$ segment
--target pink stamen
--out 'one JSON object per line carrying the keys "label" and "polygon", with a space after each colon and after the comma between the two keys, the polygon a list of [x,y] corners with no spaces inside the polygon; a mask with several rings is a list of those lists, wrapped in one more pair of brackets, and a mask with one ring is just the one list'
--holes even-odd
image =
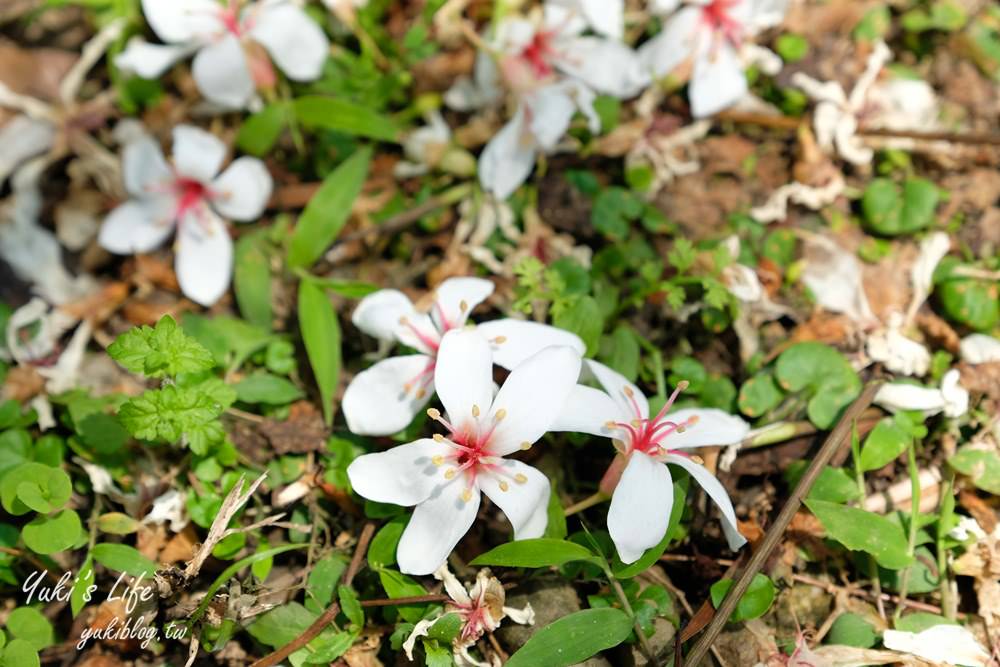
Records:
{"label": "pink stamen", "polygon": [[219,9],[218,14],[218,18],[223,24],[226,30],[237,37],[242,37],[245,28],[240,24],[239,9],[239,4],[237,0],[230,0],[227,6]]}
{"label": "pink stamen", "polygon": [[720,34],[733,46],[738,46],[743,40],[744,29],[741,23],[730,15],[730,10],[742,0],[713,0],[709,4],[704,6],[702,10],[702,19],[712,30]]}
{"label": "pink stamen", "polygon": [[535,33],[530,43],[523,48],[519,56],[530,68],[533,74],[540,79],[550,77],[554,72],[554,68],[550,61],[559,55],[551,45],[556,31],[547,31],[541,30]]}
{"label": "pink stamen", "polygon": [[430,350],[436,353],[439,347],[440,341],[433,338],[419,329],[406,318],[402,318],[401,323],[409,329],[419,341],[423,344]]}
{"label": "pink stamen", "polygon": [[[697,422],[697,417],[692,417],[680,424],[666,419],[666,415],[679,395],[689,384],[685,381],[681,381],[677,386],[655,417],[651,419],[637,419],[639,423],[613,422],[613,426],[622,430],[627,434],[626,454],[636,451],[655,456],[665,452],[669,453],[673,451],[662,447],[661,442],[675,432],[680,432]],[[634,392],[630,387],[626,386],[623,391],[635,411],[639,414],[639,405]]]}
{"label": "pink stamen", "polygon": [[434,308],[437,313],[441,323],[441,335],[442,335],[454,327],[454,326],[447,317],[439,301],[434,301]]}

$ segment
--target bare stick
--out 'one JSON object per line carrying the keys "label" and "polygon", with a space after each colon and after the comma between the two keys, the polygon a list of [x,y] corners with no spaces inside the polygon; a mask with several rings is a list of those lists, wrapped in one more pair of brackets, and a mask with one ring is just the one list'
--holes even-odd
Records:
{"label": "bare stick", "polygon": [[884,381],[876,380],[869,383],[861,394],[845,412],[831,434],[824,443],[748,562],[742,573],[731,588],[706,629],[704,634],[694,646],[685,663],[691,667],[697,667],[730,617],[740,599],[749,587],[753,577],[762,567],[772,551],[777,544],[817,478],[832,456],[848,439],[853,423],[870,404]]}

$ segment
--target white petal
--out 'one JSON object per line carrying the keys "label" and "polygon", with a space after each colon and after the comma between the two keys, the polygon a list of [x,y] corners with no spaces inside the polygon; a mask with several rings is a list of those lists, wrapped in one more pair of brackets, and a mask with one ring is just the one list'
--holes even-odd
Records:
{"label": "white petal", "polygon": [[648,5],[650,13],[660,16],[666,16],[675,11],[681,5],[681,0],[649,0]]}
{"label": "white petal", "polygon": [[433,358],[420,354],[387,358],[373,365],[355,376],[345,391],[342,401],[342,409],[349,429],[355,434],[377,436],[390,435],[406,428],[434,393],[433,378]]}
{"label": "white petal", "polygon": [[117,254],[146,253],[160,246],[174,230],[174,220],[169,214],[171,202],[163,200],[129,200],[113,210],[104,221],[98,237],[99,244],[108,251]]}
{"label": "white petal", "polygon": [[18,115],[0,125],[0,183],[6,180],[22,163],[35,156],[44,153],[52,146],[56,134],[56,130],[52,123],[46,120],[37,119],[24,115]]}
{"label": "white petal", "polygon": [[585,372],[597,379],[606,392],[616,403],[619,407],[619,415],[616,419],[629,421],[636,418],[645,419],[649,417],[649,405],[644,395],[637,386],[630,382],[619,373],[599,362],[589,359],[584,361],[584,368]]}
{"label": "white petal", "polygon": [[960,340],[960,354],[963,361],[972,365],[1000,361],[1000,340],[991,336],[984,334],[971,334]]}
{"label": "white petal", "polygon": [[697,118],[710,116],[729,107],[745,95],[748,89],[746,79],[737,52],[726,42],[719,40],[714,45],[708,43],[695,59],[689,91],[692,114]]}
{"label": "white petal", "polygon": [[886,630],[883,635],[883,642],[886,648],[911,654],[935,664],[954,664],[978,667],[985,667],[991,656],[978,642],[973,634],[962,626],[950,624],[939,624],[917,633],[892,630]]}
{"label": "white petal", "polygon": [[632,97],[640,92],[650,81],[650,77],[635,51],[623,43],[602,38],[584,36],[561,41],[560,46],[564,51],[564,55],[558,59],[558,68],[565,73],[578,78],[598,92],[620,98]]}
{"label": "white petal", "polygon": [[932,290],[933,282],[933,274],[938,264],[949,251],[951,242],[950,237],[945,232],[933,232],[924,238],[920,244],[920,253],[911,270],[911,281],[913,285],[913,294],[908,311],[914,315]]}
{"label": "white petal", "polygon": [[783,19],[788,7],[789,0],[754,0],[752,23],[752,27],[758,31],[779,25]]}
{"label": "white petal", "polygon": [[197,38],[203,38],[225,29],[219,19],[221,8],[220,4],[212,0],[142,0],[143,12],[147,22],[160,39],[167,42],[184,42]]}
{"label": "white petal", "polygon": [[416,505],[429,497],[442,480],[442,470],[432,462],[433,457],[447,453],[448,446],[428,438],[424,438],[381,452],[362,455],[351,462],[346,471],[354,491],[363,497],[373,501],[408,506]]}
{"label": "white petal", "polygon": [[[535,468],[516,460],[504,459],[490,473],[482,473],[478,478],[481,490],[501,509],[513,526],[515,539],[528,539],[540,537],[544,534],[547,523],[547,509],[550,493],[550,484],[547,477]],[[523,475],[526,481],[518,483],[515,479],[515,475]],[[506,491],[501,488],[500,483],[506,484]]]}
{"label": "white petal", "polygon": [[483,417],[488,410],[493,396],[492,360],[489,344],[472,330],[462,329],[449,331],[443,336],[437,359],[434,382],[438,395],[452,425],[459,429],[473,420],[474,405]]}
{"label": "white petal", "polygon": [[566,346],[577,350],[581,356],[585,353],[585,345],[577,335],[557,327],[530,321],[509,318],[477,324],[476,330],[491,342],[493,353],[493,362],[501,367],[511,370],[528,358],[546,347],[555,346]]}
{"label": "white petal", "polygon": [[122,169],[125,188],[128,193],[136,197],[148,197],[154,193],[166,194],[170,183],[174,179],[159,144],[147,134],[125,145],[122,154]]}
{"label": "white petal", "polygon": [[251,221],[256,219],[262,214],[271,195],[273,182],[270,174],[262,161],[252,157],[240,157],[232,162],[228,168],[212,183],[212,204],[218,212],[230,219],[241,221]]}
{"label": "white petal", "polygon": [[598,436],[615,437],[615,433],[606,427],[607,422],[629,419],[630,415],[621,413],[620,406],[603,391],[583,385],[576,385],[571,391],[556,420],[550,427],[549,431],[586,433]]}
{"label": "white petal", "polygon": [[531,114],[529,126],[530,132],[543,150],[552,150],[565,133],[578,106],[575,92],[582,87],[567,86],[565,81],[540,88],[531,95],[527,104]]}
{"label": "white petal", "polygon": [[668,527],[673,501],[673,490],[671,476],[665,465],[640,452],[632,454],[613,493],[608,513],[608,530],[623,563],[632,563],[639,559],[645,551],[662,540]]}
{"label": "white petal", "polygon": [[[492,452],[503,455],[516,451],[526,443],[533,443],[543,435],[557,418],[579,377],[581,361],[579,352],[569,347],[549,347],[530,357],[511,372],[493,401],[491,417],[502,409],[507,413],[496,427],[490,442]],[[481,336],[475,335],[480,340],[484,340]]]}
{"label": "white petal", "polygon": [[236,109],[244,108],[254,96],[255,88],[245,53],[239,40],[230,33],[217,41],[202,48],[194,59],[192,73],[199,90],[205,98],[224,107]]}
{"label": "white petal", "polygon": [[703,488],[720,510],[723,530],[731,550],[735,551],[742,547],[748,540],[739,533],[735,513],[730,498],[722,485],[715,476],[708,472],[705,468],[682,456],[676,455],[666,455],[665,460],[672,464],[676,464],[689,472],[694,480]]}
{"label": "white petal", "polygon": [[227,149],[223,141],[211,133],[190,125],[179,125],[172,130],[173,142],[172,151],[174,164],[178,173],[182,176],[207,184],[217,175],[225,158]]}
{"label": "white petal", "polygon": [[457,277],[445,280],[435,289],[435,306],[431,314],[439,330],[444,331],[454,328],[458,328],[464,325],[471,310],[493,293],[494,285],[491,281],[479,278],[469,277]]}
{"label": "white petal", "polygon": [[116,66],[122,71],[132,73],[147,79],[156,79],[174,64],[196,51],[196,46],[192,44],[170,45],[152,44],[139,37],[133,37],[127,44],[126,49],[116,56],[114,61]]}
{"label": "white petal", "polygon": [[250,32],[251,37],[264,46],[278,67],[291,79],[297,81],[309,81],[319,78],[329,51],[329,43],[321,28],[298,7],[288,2],[262,7]]}
{"label": "white petal", "polygon": [[182,292],[190,299],[206,307],[212,305],[228,290],[232,273],[233,255],[233,243],[228,230],[220,218],[207,207],[198,207],[186,215],[179,225],[175,250],[175,269]]}
{"label": "white petal", "polygon": [[527,128],[525,121],[525,112],[523,106],[519,106],[514,116],[488,143],[479,157],[478,168],[479,178],[482,188],[501,200],[505,200],[522,184],[526,181],[534,166],[537,144]]}
{"label": "white petal", "polygon": [[956,367],[946,372],[941,381],[941,393],[945,403],[943,412],[945,416],[954,418],[962,416],[968,411],[969,401],[969,393],[960,383],[961,376],[959,371]]}
{"label": "white petal", "polygon": [[624,0],[578,0],[583,12],[593,30],[601,35],[620,40],[624,31]]}
{"label": "white petal", "polygon": [[691,448],[712,445],[729,445],[741,442],[749,431],[749,424],[739,417],[719,409],[687,408],[668,413],[666,419],[678,424],[693,418],[697,419],[695,424],[687,428],[683,433],[673,432],[663,441],[663,446],[669,449]]}
{"label": "white petal", "polygon": [[[434,354],[438,340],[437,332],[428,315],[417,312],[413,304],[407,296],[398,290],[390,289],[383,289],[364,297],[359,303],[352,316],[352,323],[362,331],[380,340],[391,341],[397,340],[428,354]],[[419,339],[414,330],[420,333],[428,343],[433,342],[430,346]],[[404,319],[412,325],[412,329],[400,322]]]}
{"label": "white petal", "polygon": [[430,497],[417,506],[400,540],[397,552],[397,560],[401,571],[406,574],[425,575],[432,573],[446,561],[447,557],[475,520],[480,503],[480,493],[477,487],[471,488],[471,496],[467,502],[462,497],[464,487],[464,477],[460,476],[451,482],[437,487]]}
{"label": "white petal", "polygon": [[661,78],[669,74],[694,54],[697,39],[700,33],[701,9],[697,7],[686,7],[675,14],[665,23],[661,32],[643,44],[638,50],[638,56],[641,62],[654,77]]}
{"label": "white petal", "polygon": [[891,411],[910,410],[919,410],[931,414],[942,411],[945,406],[945,400],[940,389],[926,387],[909,383],[888,383],[879,389],[873,401],[874,403]]}

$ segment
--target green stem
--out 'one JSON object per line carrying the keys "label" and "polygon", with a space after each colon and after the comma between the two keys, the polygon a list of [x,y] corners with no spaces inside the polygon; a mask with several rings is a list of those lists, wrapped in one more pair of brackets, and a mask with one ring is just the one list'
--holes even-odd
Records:
{"label": "green stem", "polygon": [[948,576],[947,551],[945,545],[945,538],[951,526],[954,506],[953,493],[954,473],[952,473],[942,487],[936,542],[937,561],[942,612],[945,617],[951,620],[955,618],[955,606],[952,600],[950,580]]}
{"label": "green stem", "polygon": [[[911,559],[914,558],[919,518],[919,511],[921,488],[915,453],[915,442],[911,440],[907,452],[908,467],[911,483],[911,503],[907,552]],[[914,566],[912,563],[902,572],[900,584],[899,598],[900,602],[894,614],[894,619],[898,621],[905,605],[910,576]]]}
{"label": "green stem", "polygon": [[578,502],[571,505],[564,509],[564,516],[570,516],[601,503],[609,499],[609,496],[599,491],[592,495]]}
{"label": "green stem", "polygon": [[[852,460],[860,498],[865,498],[866,490],[864,479],[864,472],[861,468],[860,441],[857,429],[857,421],[852,424],[851,446]],[[881,618],[885,619],[886,615],[882,598],[882,593],[877,562],[872,554],[867,554],[868,575],[871,581],[874,590],[877,609]]]}
{"label": "green stem", "polygon": [[621,585],[605,562],[602,566],[612,588],[623,609],[633,621],[633,628],[642,652],[650,665],[656,665],[655,656],[649,643]]}

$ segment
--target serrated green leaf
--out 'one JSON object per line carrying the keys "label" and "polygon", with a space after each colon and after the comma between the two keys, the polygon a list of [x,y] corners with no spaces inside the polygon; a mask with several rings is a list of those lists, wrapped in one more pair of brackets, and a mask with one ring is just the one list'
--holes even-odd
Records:
{"label": "serrated green leaf", "polygon": [[353,203],[360,192],[366,178],[372,153],[369,149],[362,149],[355,152],[329,175],[307,205],[293,231],[289,244],[287,261],[289,268],[308,268],[323,255],[336,238],[347,221]]}
{"label": "serrated green leaf", "polygon": [[119,420],[132,435],[139,439],[177,443],[185,436],[189,446],[196,453],[205,454],[212,445],[222,441],[226,435],[218,418],[223,410],[222,405],[207,394],[192,388],[185,388],[169,385],[157,390],[151,390],[122,404],[118,414]]}
{"label": "serrated green leaf", "polygon": [[131,372],[156,378],[168,376],[175,376],[181,373],[195,373],[210,369],[215,365],[212,355],[206,348],[183,332],[172,317],[165,315],[159,321],[154,328],[147,325],[131,329],[120,336],[108,347],[108,354]]}
{"label": "serrated green leaf", "polygon": [[584,610],[567,615],[540,629],[506,662],[506,667],[562,667],[582,662],[601,651],[611,648],[625,641],[632,631],[632,621],[624,612],[614,608]]}

